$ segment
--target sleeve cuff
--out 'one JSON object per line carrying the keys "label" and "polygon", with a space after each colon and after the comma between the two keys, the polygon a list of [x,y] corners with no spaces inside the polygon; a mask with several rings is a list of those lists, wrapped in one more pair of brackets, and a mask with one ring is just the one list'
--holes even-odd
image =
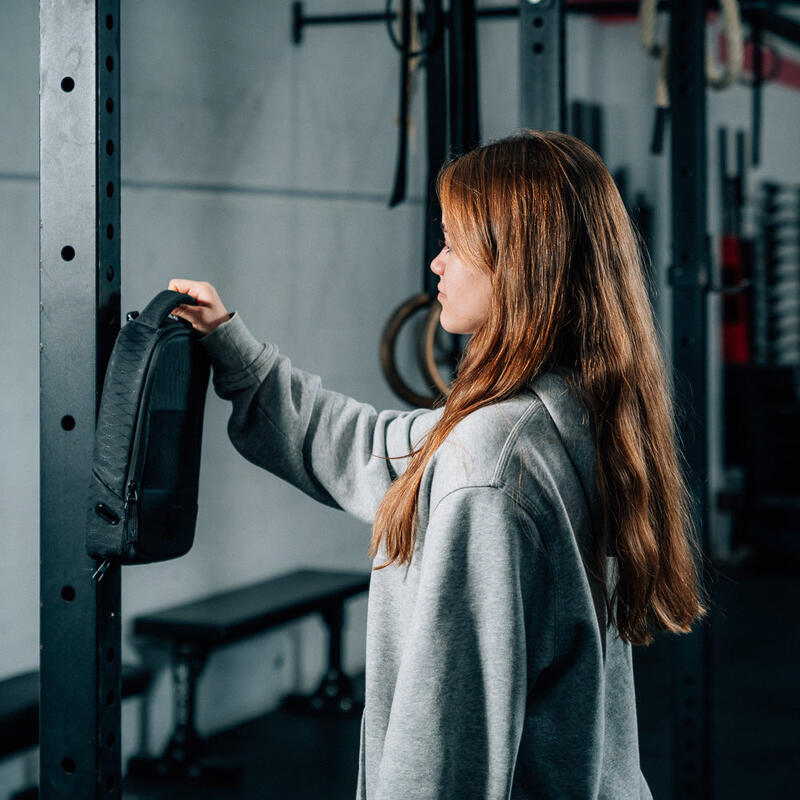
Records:
{"label": "sleeve cuff", "polygon": [[271,359],[275,347],[258,341],[249,330],[238,313],[234,311],[229,314],[229,319],[222,323],[211,332],[201,337],[199,341],[206,350],[214,370],[216,384],[239,383],[251,376],[256,377],[256,367]]}

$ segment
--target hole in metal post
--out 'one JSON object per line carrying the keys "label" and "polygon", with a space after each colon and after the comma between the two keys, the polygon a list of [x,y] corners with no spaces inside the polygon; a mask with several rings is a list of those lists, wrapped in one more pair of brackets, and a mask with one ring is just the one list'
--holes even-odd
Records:
{"label": "hole in metal post", "polygon": [[71,77],[67,76],[61,80],[61,87],[64,92],[70,92],[74,89],[75,85],[75,80]]}
{"label": "hole in metal post", "polygon": [[114,20],[113,15],[109,14],[106,17],[106,26],[109,30],[113,28],[114,24]]}
{"label": "hole in metal post", "polygon": [[107,71],[111,72],[114,68],[114,61],[113,57],[109,56],[108,56],[105,63]]}
{"label": "hole in metal post", "polygon": [[106,792],[109,793],[113,792],[116,784],[115,776],[108,776],[105,782]]}
{"label": "hole in metal post", "polygon": [[105,739],[105,744],[107,748],[112,748],[115,742],[115,737],[113,732],[108,732]]}
{"label": "hole in metal post", "polygon": [[109,265],[106,270],[106,277],[109,282],[113,281],[115,273],[114,268],[113,266]]}
{"label": "hole in metal post", "polygon": [[64,430],[70,431],[74,429],[76,424],[74,418],[69,415],[65,415],[61,420],[61,425]]}
{"label": "hole in metal post", "polygon": [[114,145],[113,140],[108,139],[106,143],[106,151],[109,156],[113,155],[114,151]]}
{"label": "hole in metal post", "polygon": [[541,28],[543,26],[544,22],[543,18],[539,17],[535,17],[533,20],[533,26],[537,28]]}
{"label": "hole in metal post", "polygon": [[67,585],[62,587],[61,592],[61,596],[65,601],[69,602],[73,601],[76,595],[76,590],[71,586]]}
{"label": "hole in metal post", "polygon": [[541,43],[536,43],[533,47],[533,52],[537,54],[541,54],[542,53],[544,49],[544,45]]}
{"label": "hole in metal post", "polygon": [[74,259],[75,255],[75,249],[71,246],[68,245],[63,247],[61,251],[61,255],[62,259],[66,261],[70,261]]}
{"label": "hole in metal post", "polygon": [[70,774],[75,772],[76,766],[75,760],[69,757],[66,757],[61,760],[61,766],[64,772]]}
{"label": "hole in metal post", "polygon": [[111,706],[115,702],[116,696],[116,692],[112,690],[107,692],[106,697],[106,705]]}
{"label": "hole in metal post", "polygon": [[106,109],[108,113],[113,113],[114,107],[114,102],[112,98],[108,98],[106,101]]}
{"label": "hole in metal post", "polygon": [[109,240],[113,239],[115,231],[113,225],[109,224],[106,229],[106,235]]}
{"label": "hole in metal post", "polygon": [[114,186],[113,182],[108,182],[106,186],[106,193],[109,198],[113,197],[114,191]]}
{"label": "hole in metal post", "polygon": [[114,661],[115,656],[115,652],[114,648],[108,648],[106,652],[106,660],[110,663]]}

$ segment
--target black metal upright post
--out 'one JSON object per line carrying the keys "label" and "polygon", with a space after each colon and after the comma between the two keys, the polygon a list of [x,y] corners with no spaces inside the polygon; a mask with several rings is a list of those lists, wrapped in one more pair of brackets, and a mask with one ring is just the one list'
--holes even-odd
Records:
{"label": "black metal upright post", "polygon": [[[705,4],[687,0],[674,0],[671,6],[670,43],[670,76],[672,179],[672,265],[668,278],[672,289],[673,359],[677,402],[689,483],[695,503],[696,522],[704,554],[709,554],[707,463],[708,452],[707,425],[708,374],[707,297],[709,284],[710,258],[707,225],[706,129],[705,69],[704,64]],[[713,796],[712,775],[710,665],[710,629],[706,621],[691,633],[674,639],[673,699],[673,797],[683,800],[710,800]],[[705,582],[704,565],[699,565],[700,576]]]}
{"label": "black metal upright post", "polygon": [[118,569],[110,569],[99,582],[92,578],[96,565],[85,551],[85,505],[102,380],[120,323],[119,86],[119,0],[40,0],[40,561],[40,675],[40,798],[50,800],[121,797],[120,732],[120,581]]}
{"label": "black metal upright post", "polygon": [[519,10],[520,116],[520,125],[527,129],[566,131],[565,70],[565,0],[520,0]]}
{"label": "black metal upright post", "polygon": [[449,12],[448,41],[449,83],[450,90],[448,99],[449,113],[450,148],[454,155],[470,151],[480,144],[476,14],[475,0],[451,0]]}
{"label": "black metal upright post", "polygon": [[441,210],[435,190],[435,181],[439,170],[447,156],[447,119],[448,115],[445,50],[444,45],[444,17],[441,0],[427,0],[425,7],[425,27],[428,43],[427,52],[425,56],[426,76],[427,185],[426,192],[426,224],[424,242],[424,254],[422,268],[425,291],[435,298],[438,277],[428,268],[440,248],[438,243],[441,237],[440,220]]}

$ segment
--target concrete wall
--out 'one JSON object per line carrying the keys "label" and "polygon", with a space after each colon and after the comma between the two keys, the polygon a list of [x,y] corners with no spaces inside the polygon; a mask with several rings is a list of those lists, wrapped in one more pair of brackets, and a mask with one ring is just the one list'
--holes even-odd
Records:
{"label": "concrete wall", "polygon": [[[38,541],[39,515],[38,304],[39,300],[38,235],[38,4],[23,1],[3,2],[0,30],[0,114],[0,249],[3,292],[0,306],[5,322],[0,353],[0,364],[7,379],[0,394],[0,440],[3,444],[3,455],[0,459],[0,538],[5,556],[0,560],[0,676],[4,677],[33,667],[38,661]],[[37,765],[33,752],[0,762],[0,796],[35,781]]]}
{"label": "concrete wall", "polygon": [[[190,0],[139,0],[122,8],[122,312],[140,308],[174,276],[212,281],[229,309],[237,309],[257,337],[274,341],[302,368],[321,374],[326,385],[382,407],[399,406],[380,374],[377,352],[380,330],[392,308],[420,288],[424,181],[424,85],[420,79],[413,106],[418,135],[410,158],[409,201],[394,210],[387,209],[395,162],[398,60],[381,25],[308,28],[300,48],[290,42],[290,2]],[[38,659],[38,29],[37,4],[26,0],[4,0],[0,42],[0,250],[3,254],[3,313],[6,323],[0,353],[7,384],[0,397],[0,426],[5,453],[0,465],[0,526],[5,550],[0,569],[0,678],[36,666]],[[226,437],[229,405],[210,393],[207,407],[196,543],[186,558],[164,564],[126,569],[123,577],[124,657],[166,665],[166,652],[143,650],[131,639],[131,621],[137,614],[304,566],[368,570],[368,526],[316,503],[240,458]],[[638,48],[635,25],[569,19],[569,97],[604,104],[606,159],[610,169],[628,165],[632,194],[642,189],[656,205],[655,260],[661,275],[660,308],[666,312],[669,298],[663,278],[669,258],[669,162],[649,154],[655,65]],[[213,655],[200,685],[199,728],[207,733],[270,709],[286,691],[314,689],[326,659],[326,644],[321,620],[309,619]],[[517,128],[517,23],[512,20],[482,21],[479,34],[482,126],[484,139],[499,137]],[[793,132],[798,129],[800,101],[788,88],[765,89],[764,174],[799,180]],[[169,678],[163,668],[147,701],[149,723],[141,730],[138,701],[127,702],[123,713],[125,754],[138,750],[142,739],[153,753],[162,748],[171,723]],[[745,89],[710,96],[710,129],[750,125]],[[344,660],[349,671],[363,670],[366,599],[349,603]],[[34,754],[0,762],[0,795],[36,778]],[[375,0],[340,0],[324,10],[377,10]],[[717,184],[712,137],[709,176],[712,194]],[[712,198],[710,228],[717,230],[716,198]],[[724,519],[716,525],[721,549],[725,544]],[[722,478],[715,450],[712,479]],[[711,358],[720,346],[712,337]]]}

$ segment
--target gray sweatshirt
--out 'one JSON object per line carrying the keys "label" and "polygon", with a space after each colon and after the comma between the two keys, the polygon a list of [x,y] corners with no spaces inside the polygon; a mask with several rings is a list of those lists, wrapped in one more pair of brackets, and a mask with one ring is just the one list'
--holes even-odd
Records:
{"label": "gray sweatshirt", "polygon": [[[428,463],[420,487],[417,541],[411,565],[372,571],[368,604],[365,711],[362,718],[357,800],[590,800],[641,800],[652,797],[640,770],[631,650],[607,624],[600,586],[589,565],[591,520],[596,501],[592,471],[594,445],[590,424],[563,377],[549,372],[512,399],[476,410],[457,426]],[[317,500],[371,523],[390,482],[407,467],[407,455],[442,414],[441,410],[383,411],[321,387],[319,378],[293,367],[275,346],[257,341],[234,311],[232,318],[201,339],[213,363],[215,392],[234,404],[227,429],[232,443],[246,459],[285,480]],[[385,563],[386,553],[381,549],[373,565]],[[613,580],[614,558],[609,558],[609,581]]]}

